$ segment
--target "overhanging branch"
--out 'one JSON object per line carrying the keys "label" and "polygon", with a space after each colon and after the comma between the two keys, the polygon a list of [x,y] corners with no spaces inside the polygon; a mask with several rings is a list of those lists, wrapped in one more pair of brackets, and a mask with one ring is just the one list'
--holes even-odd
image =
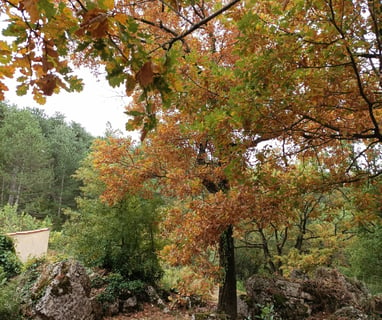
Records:
{"label": "overhanging branch", "polygon": [[172,45],[176,42],[181,40],[198,29],[226,11],[228,10],[236,4],[242,0],[233,0],[219,10],[202,20],[195,24],[190,28],[181,34],[179,36],[175,37],[162,45],[161,47],[166,47],[170,49]]}

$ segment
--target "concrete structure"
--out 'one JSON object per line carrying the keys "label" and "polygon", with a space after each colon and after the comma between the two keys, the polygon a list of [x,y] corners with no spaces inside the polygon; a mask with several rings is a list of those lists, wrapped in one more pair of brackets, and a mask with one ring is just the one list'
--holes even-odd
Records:
{"label": "concrete structure", "polygon": [[32,258],[36,258],[44,256],[47,252],[50,231],[47,227],[43,229],[35,230],[18,232],[6,234],[14,240],[16,253],[19,258],[23,263]]}

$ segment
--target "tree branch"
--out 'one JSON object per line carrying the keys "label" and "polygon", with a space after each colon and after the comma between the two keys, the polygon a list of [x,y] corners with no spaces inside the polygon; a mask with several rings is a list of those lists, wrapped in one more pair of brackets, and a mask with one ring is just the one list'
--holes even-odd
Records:
{"label": "tree branch", "polygon": [[219,10],[202,20],[195,24],[189,29],[184,32],[180,35],[174,38],[162,45],[162,47],[167,45],[169,50],[173,44],[178,41],[181,40],[188,35],[192,33],[215,18],[223,13],[228,10],[236,4],[242,0],[233,0]]}

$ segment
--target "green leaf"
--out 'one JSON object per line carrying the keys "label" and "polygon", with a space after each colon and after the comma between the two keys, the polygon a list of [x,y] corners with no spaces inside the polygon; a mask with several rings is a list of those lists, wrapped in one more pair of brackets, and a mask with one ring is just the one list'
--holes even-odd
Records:
{"label": "green leaf", "polygon": [[75,92],[79,92],[83,90],[83,83],[82,79],[80,79],[76,76],[67,76],[63,78],[68,82],[68,83],[70,87],[67,91],[72,92],[77,91]]}
{"label": "green leaf", "polygon": [[126,111],[124,112],[126,115],[135,117],[137,116],[141,116],[145,115],[144,113],[134,110],[130,110],[132,111]]}
{"label": "green leaf", "polygon": [[19,97],[20,96],[26,95],[29,87],[27,84],[24,83],[17,86],[16,93]]}
{"label": "green leaf", "polygon": [[37,3],[38,8],[43,11],[45,12],[47,18],[49,19],[53,18],[56,14],[56,10],[53,4],[48,0],[39,0]]}

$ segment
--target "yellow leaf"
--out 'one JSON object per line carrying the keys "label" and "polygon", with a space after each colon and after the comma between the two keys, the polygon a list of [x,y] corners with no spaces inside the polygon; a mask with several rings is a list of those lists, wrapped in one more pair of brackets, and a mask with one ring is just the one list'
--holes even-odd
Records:
{"label": "yellow leaf", "polygon": [[45,104],[46,103],[46,99],[45,96],[42,95],[36,87],[34,88],[33,89],[33,99],[38,103],[41,105]]}
{"label": "yellow leaf", "polygon": [[117,22],[118,22],[124,25],[127,24],[127,16],[128,15],[119,13],[117,14],[113,17]]}
{"label": "yellow leaf", "polygon": [[103,3],[105,9],[112,10],[114,7],[114,0],[104,0]]}

